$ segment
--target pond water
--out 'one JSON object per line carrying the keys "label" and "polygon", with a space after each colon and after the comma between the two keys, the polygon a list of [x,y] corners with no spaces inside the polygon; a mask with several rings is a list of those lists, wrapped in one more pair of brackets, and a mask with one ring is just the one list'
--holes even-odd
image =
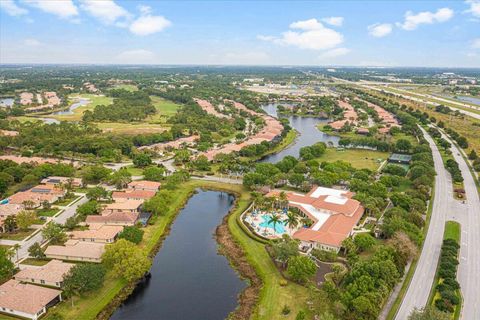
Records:
{"label": "pond water", "polygon": [[[295,142],[278,153],[270,155],[262,159],[261,162],[270,162],[275,163],[281,160],[286,156],[290,155],[295,157],[299,157],[299,150],[303,147],[312,145],[318,142],[325,142],[327,145],[338,146],[339,137],[329,135],[318,130],[316,126],[321,123],[328,123],[329,119],[322,119],[310,117],[290,116],[285,116],[289,121],[291,126],[299,133]],[[270,104],[262,106],[262,109],[270,115],[278,118],[277,109],[278,104]]]}
{"label": "pond water", "polygon": [[478,105],[480,105],[480,98],[468,96],[457,96],[457,100],[464,101],[462,102],[472,103]]}
{"label": "pond water", "polygon": [[78,98],[77,101],[69,106],[68,109],[54,112],[53,111],[52,115],[69,115],[73,114],[73,110],[74,110],[82,106],[84,106],[91,102],[90,101],[88,98]]}
{"label": "pond water", "polygon": [[232,268],[226,258],[217,252],[217,244],[214,234],[216,228],[233,205],[234,197],[225,193],[213,191],[200,191],[191,197],[184,209],[182,209],[172,225],[170,233],[164,241],[163,245],[154,259],[151,271],[151,278],[137,286],[133,293],[113,315],[111,319],[116,320],[147,319],[161,319],[178,320],[182,319],[197,320],[207,319],[211,320],[224,319],[237,307],[237,295],[245,288],[246,284]]}
{"label": "pond water", "polygon": [[0,107],[12,107],[14,102],[14,99],[12,98],[1,98],[0,101]]}

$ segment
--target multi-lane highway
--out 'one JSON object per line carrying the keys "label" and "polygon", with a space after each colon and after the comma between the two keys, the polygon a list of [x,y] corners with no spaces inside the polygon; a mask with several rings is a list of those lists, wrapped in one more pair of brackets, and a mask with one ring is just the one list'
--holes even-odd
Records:
{"label": "multi-lane highway", "polygon": [[456,211],[449,214],[454,214],[452,218],[460,223],[462,231],[461,236],[460,263],[458,269],[458,280],[460,284],[463,298],[463,307],[461,315],[461,319],[469,320],[472,319],[480,319],[480,301],[479,297],[480,283],[480,199],[474,179],[465,160],[461,155],[461,151],[447,136],[443,135],[443,137],[452,143],[451,151],[453,156],[459,165],[464,181],[464,187],[466,195],[466,203],[457,202]]}
{"label": "multi-lane highway", "polygon": [[446,214],[450,209],[454,200],[452,194],[452,188],[451,179],[447,171],[445,170],[441,156],[435,143],[431,137],[422,129],[424,135],[429,143],[432,150],[435,168],[437,174],[435,178],[435,192],[430,223],[420,256],[412,279],[395,319],[402,320],[406,320],[410,314],[415,308],[420,309],[426,305],[433,282],[440,253],[446,219]]}

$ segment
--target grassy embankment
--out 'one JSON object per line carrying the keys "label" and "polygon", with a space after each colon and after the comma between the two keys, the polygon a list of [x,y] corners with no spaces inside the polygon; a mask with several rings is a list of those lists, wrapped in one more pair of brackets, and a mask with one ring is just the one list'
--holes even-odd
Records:
{"label": "grassy embankment", "polygon": [[424,97],[417,93],[411,92],[407,92],[389,87],[387,90],[390,91],[408,96],[425,100],[431,102],[458,109],[471,112],[473,113],[480,114],[480,110],[462,106],[454,103],[454,102],[461,103],[463,102],[453,100],[448,98],[443,98],[452,102],[449,102],[437,99],[436,98]]}
{"label": "grassy embankment", "polygon": [[334,162],[340,160],[345,161],[351,164],[354,168],[359,169],[369,169],[373,171],[377,170],[383,161],[384,161],[388,158],[389,154],[388,152],[384,152],[372,150],[360,149],[345,149],[327,148],[325,153],[320,157],[315,159],[322,163],[324,161],[329,162]]}
{"label": "grassy embankment", "polygon": [[[283,278],[274,265],[267,253],[263,244],[249,237],[237,223],[237,218],[248,206],[250,202],[250,193],[240,185],[235,185],[212,182],[194,180],[186,183],[173,192],[175,196],[175,201],[164,215],[158,217],[154,224],[145,228],[144,239],[139,246],[149,254],[156,248],[158,243],[165,235],[171,223],[179,211],[188,200],[194,190],[198,188],[205,188],[230,192],[237,194],[238,200],[238,206],[228,219],[228,225],[231,232],[245,252],[246,258],[256,271],[263,281],[264,285],[261,290],[259,302],[253,319],[272,319],[280,317],[281,311],[284,305],[288,304],[292,311],[285,319],[294,319],[299,310],[303,309],[307,312],[307,300],[313,299],[314,291],[291,282],[286,286],[281,286],[280,282]],[[108,271],[104,286],[98,291],[75,299],[73,308],[70,301],[64,302],[54,309],[67,319],[94,319],[115,297],[127,283],[121,279],[114,277],[112,273]],[[322,307],[322,303],[314,303],[318,307]]]}

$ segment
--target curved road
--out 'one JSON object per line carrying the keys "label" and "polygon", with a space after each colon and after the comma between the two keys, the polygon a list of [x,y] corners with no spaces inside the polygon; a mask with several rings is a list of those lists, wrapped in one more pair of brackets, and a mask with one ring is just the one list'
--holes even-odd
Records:
{"label": "curved road", "polygon": [[451,178],[447,171],[445,170],[441,156],[435,143],[431,137],[422,129],[424,136],[429,143],[432,150],[435,168],[437,174],[435,178],[435,193],[431,217],[427,235],[424,242],[420,257],[417,264],[414,274],[395,319],[400,320],[406,320],[410,314],[415,308],[420,309],[426,305],[435,275],[441,248],[446,218],[446,213],[449,212],[453,202]]}

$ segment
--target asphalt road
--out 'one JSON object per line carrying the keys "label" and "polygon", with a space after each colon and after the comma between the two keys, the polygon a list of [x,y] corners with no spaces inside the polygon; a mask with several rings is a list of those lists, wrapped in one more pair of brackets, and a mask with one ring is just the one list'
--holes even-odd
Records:
{"label": "asphalt road", "polygon": [[[67,207],[63,212],[56,217],[50,220],[60,224],[64,224],[67,219],[75,215],[77,207],[82,204],[88,201],[84,194],[81,199],[76,202],[72,205]],[[28,248],[36,242],[43,243],[43,238],[41,230],[28,240],[20,242],[21,247],[18,251],[18,259],[17,261],[28,256]],[[17,255],[13,256],[16,260]]]}
{"label": "asphalt road", "polygon": [[[467,199],[465,205],[458,201],[457,206],[458,209],[453,218],[461,224],[462,231],[461,236],[460,263],[458,269],[457,277],[460,284],[463,298],[463,306],[461,315],[461,319],[469,320],[472,319],[480,319],[480,300],[479,296],[480,284],[480,198],[475,183],[474,179],[464,159],[460,154],[461,151],[452,143],[451,151],[458,164],[464,179],[464,187]],[[443,138],[453,142],[444,135]]]}
{"label": "asphalt road", "polygon": [[454,200],[452,194],[451,180],[450,176],[444,167],[441,156],[436,145],[431,137],[422,129],[425,137],[429,143],[432,150],[435,167],[437,174],[435,178],[435,196],[432,209],[432,213],[427,235],[414,274],[401,305],[395,318],[399,320],[406,320],[414,308],[421,309],[426,305],[433,282],[440,253],[446,218],[446,213],[449,212]]}

